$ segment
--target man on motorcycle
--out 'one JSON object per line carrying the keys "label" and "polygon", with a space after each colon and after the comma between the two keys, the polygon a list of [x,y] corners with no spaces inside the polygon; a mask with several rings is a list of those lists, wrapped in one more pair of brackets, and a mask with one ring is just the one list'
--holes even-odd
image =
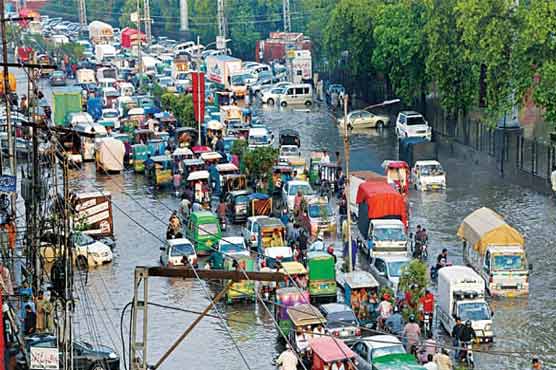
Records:
{"label": "man on motorcycle", "polygon": [[394,312],[385,322],[385,326],[388,331],[394,335],[399,336],[401,336],[403,332],[404,322],[403,317],[399,311],[398,307],[396,305],[394,308]]}
{"label": "man on motorcycle", "polygon": [[448,251],[445,247],[439,255],[438,254],[436,266],[437,270],[438,270],[443,267],[445,267],[448,261]]}
{"label": "man on motorcycle", "polygon": [[412,348],[418,343],[421,334],[421,330],[419,326],[416,322],[415,316],[412,313],[409,317],[409,322],[405,325],[402,336],[406,339],[407,343],[406,348],[407,352],[412,352]]}
{"label": "man on motorcycle", "polygon": [[[427,323],[427,328],[424,328],[428,336],[432,336],[432,327],[434,307],[434,295],[427,289],[425,294],[419,300],[419,305],[421,313],[421,317],[423,326]],[[428,321],[429,322],[425,323],[425,315],[429,316],[428,317]]]}
{"label": "man on motorcycle", "polygon": [[472,327],[472,324],[470,320],[466,320],[465,324],[461,330],[459,332],[459,337],[457,338],[459,342],[460,352],[460,359],[466,355],[466,348],[467,344],[471,343],[476,337],[476,333]]}
{"label": "man on motorcycle", "polygon": [[427,244],[428,240],[428,237],[424,228],[421,227],[421,225],[417,225],[417,228],[414,237],[414,246],[415,244],[414,253],[414,257],[417,258],[421,258],[423,253],[423,247]]}

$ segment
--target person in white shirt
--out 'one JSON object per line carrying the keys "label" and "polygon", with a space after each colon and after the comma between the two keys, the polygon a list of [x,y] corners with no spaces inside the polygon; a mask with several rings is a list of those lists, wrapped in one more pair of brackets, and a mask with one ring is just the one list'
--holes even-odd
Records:
{"label": "person in white shirt", "polygon": [[321,158],[320,163],[330,163],[330,158],[327,151],[325,151],[324,150],[323,155]]}
{"label": "person in white shirt", "polygon": [[306,333],[305,333],[300,330],[296,333],[296,343],[298,348],[300,352],[303,352],[307,349],[309,344],[308,339]]}
{"label": "person in white shirt", "polygon": [[553,168],[553,170],[551,174],[551,180],[552,190],[556,195],[556,165],[554,165]]}
{"label": "person in white shirt", "polygon": [[293,351],[290,345],[288,343],[286,350],[280,355],[276,361],[276,365],[280,365],[280,370],[297,370],[298,360],[297,356],[296,355]]}
{"label": "person in white shirt", "polygon": [[436,364],[433,360],[433,356],[434,355],[430,354],[428,356],[428,362],[423,365],[424,368],[428,370],[438,370],[438,366]]}

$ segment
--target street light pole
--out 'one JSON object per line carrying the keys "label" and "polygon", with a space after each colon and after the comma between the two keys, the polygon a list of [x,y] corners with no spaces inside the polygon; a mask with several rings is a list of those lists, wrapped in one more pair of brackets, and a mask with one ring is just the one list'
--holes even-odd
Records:
{"label": "street light pole", "polygon": [[349,133],[347,121],[348,109],[348,96],[349,95],[345,94],[343,103],[344,107],[344,144],[345,170],[345,176],[346,178],[344,192],[346,197],[347,209],[347,236],[348,246],[347,244],[348,252],[348,272],[351,272],[353,269],[352,263],[353,259],[352,252],[351,216],[350,207],[350,179],[349,175],[350,159],[350,146]]}

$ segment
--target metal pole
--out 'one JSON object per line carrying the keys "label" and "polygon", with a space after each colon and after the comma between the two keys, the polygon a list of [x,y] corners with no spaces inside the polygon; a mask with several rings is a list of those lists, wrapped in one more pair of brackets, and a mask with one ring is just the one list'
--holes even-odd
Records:
{"label": "metal pole", "polygon": [[344,96],[344,146],[345,168],[345,176],[346,178],[344,191],[346,196],[347,210],[347,220],[348,228],[347,226],[348,252],[348,272],[351,272],[353,269],[352,262],[353,258],[352,253],[352,246],[351,223],[350,196],[350,179],[349,175],[350,159],[350,145],[347,114],[348,116],[348,96],[346,93]]}
{"label": "metal pole", "polygon": [[151,31],[151,25],[150,8],[150,4],[149,0],[143,0],[144,10],[145,31],[146,37],[146,41],[147,45],[150,44],[152,36]]}
{"label": "metal pole", "polygon": [[198,143],[197,143],[200,147],[201,143],[201,114],[200,110],[201,106],[201,88],[200,90],[201,80],[200,76],[201,71],[200,60],[201,60],[200,55],[200,38],[201,37],[197,36],[197,52],[196,56],[197,56],[196,61],[197,75],[197,94],[198,114],[199,116],[197,120],[198,130]]}
{"label": "metal pole", "polygon": [[138,65],[139,85],[139,90],[141,89],[143,76],[143,67],[141,51],[142,46],[141,25],[140,0],[137,0],[137,32],[138,30],[137,37],[138,35],[137,44]]}
{"label": "metal pole", "polygon": [[169,356],[186,337],[198,324],[210,311],[214,306],[226,293],[230,289],[233,284],[233,281],[230,281],[225,287],[224,289],[220,291],[205,309],[190,325],[184,332],[172,345],[163,355],[151,370],[157,370],[160,366]]}
{"label": "metal pole", "polygon": [[189,29],[188,9],[188,5],[187,0],[180,0],[180,30],[183,31],[188,31]]}

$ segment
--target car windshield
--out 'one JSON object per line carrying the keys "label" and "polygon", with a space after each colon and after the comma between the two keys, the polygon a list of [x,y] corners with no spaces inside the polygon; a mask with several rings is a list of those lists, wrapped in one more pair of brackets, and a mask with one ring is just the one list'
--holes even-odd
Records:
{"label": "car windshield", "polygon": [[52,76],[55,77],[64,77],[64,73],[60,71],[56,71],[52,73]]}
{"label": "car windshield", "polygon": [[325,218],[333,216],[333,212],[331,206],[328,204],[312,204],[308,206],[309,217],[314,218]]}
{"label": "car windshield", "polygon": [[239,85],[243,85],[245,83],[245,79],[249,76],[245,75],[234,75],[236,76],[231,76],[231,84],[235,86]]}
{"label": "car windshield", "polygon": [[391,227],[389,228],[375,228],[373,234],[374,232],[374,239],[378,241],[405,241],[405,233],[401,228]]}
{"label": "car windshield", "polygon": [[269,143],[269,139],[267,135],[262,135],[258,136],[249,136],[249,142],[252,144],[267,144]]}
{"label": "car windshield", "polygon": [[443,168],[439,165],[425,165],[420,168],[421,175],[430,176],[440,176],[444,174]]}
{"label": "car windshield", "polygon": [[525,260],[523,255],[517,254],[512,255],[495,255],[493,258],[493,266],[495,271],[516,270],[521,270],[525,269]]}
{"label": "car windshield", "polygon": [[190,244],[179,244],[171,247],[170,252],[170,256],[173,257],[186,256],[194,254],[194,250],[192,245]]}
{"label": "car windshield", "polygon": [[372,351],[372,359],[374,359],[388,355],[395,354],[402,354],[406,353],[404,347],[400,344],[396,345],[393,345],[385,347],[377,348]]}
{"label": "car windshield", "polygon": [[281,154],[284,155],[295,155],[299,154],[299,149],[296,147],[282,147],[281,150]]}
{"label": "car windshield", "polygon": [[200,224],[198,228],[198,232],[200,236],[213,236],[217,234],[218,232],[218,225],[216,224]]}
{"label": "car windshield", "polygon": [[303,195],[313,195],[313,191],[311,187],[307,184],[292,184],[289,188],[289,195],[296,195],[300,190]]}
{"label": "car windshield", "polygon": [[89,236],[85,234],[81,233],[77,233],[73,235],[74,244],[81,246],[84,246],[92,244],[96,241],[95,240]]}
{"label": "car windshield", "polygon": [[221,252],[224,253],[230,253],[241,252],[246,250],[243,244],[237,244],[227,243],[223,243],[221,246]]}
{"label": "car windshield", "polygon": [[331,324],[340,322],[343,323],[347,323],[355,325],[357,325],[357,319],[352,311],[349,311],[345,310],[347,311],[336,312],[330,313],[327,317],[327,321]]}
{"label": "car windshield", "polygon": [[388,262],[389,274],[392,277],[399,277],[401,276],[402,268],[409,262],[405,261],[395,261],[393,262]]}
{"label": "car windshield", "polygon": [[425,125],[426,123],[423,117],[421,116],[411,116],[406,118],[407,125]]}
{"label": "car windshield", "polygon": [[103,117],[106,118],[117,118],[118,116],[118,112],[116,111],[111,111],[107,112],[103,112]]}
{"label": "car windshield", "polygon": [[462,318],[460,319],[464,322],[468,320],[474,321],[489,320],[491,317],[486,302],[467,302],[465,303],[458,304],[459,312],[458,316]]}

